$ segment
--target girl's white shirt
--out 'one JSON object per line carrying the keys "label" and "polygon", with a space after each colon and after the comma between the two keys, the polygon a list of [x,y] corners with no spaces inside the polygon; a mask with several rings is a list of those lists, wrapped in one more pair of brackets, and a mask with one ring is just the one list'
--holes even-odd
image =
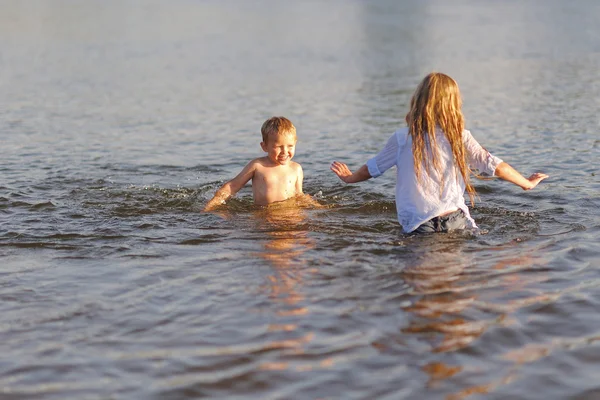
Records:
{"label": "girl's white shirt", "polygon": [[[414,166],[412,148],[412,138],[409,134],[408,126],[398,130],[391,136],[383,149],[374,157],[367,161],[368,171],[374,179],[393,166],[397,166],[396,177],[396,207],[398,220],[406,234],[415,230],[418,226],[432,218],[460,208],[465,214],[473,229],[477,227],[464,200],[465,183],[454,163],[450,144],[441,130],[436,130],[436,138],[438,150],[438,155],[442,169],[441,174],[434,170],[426,172],[426,167],[421,170],[421,179],[417,180]],[[463,130],[463,136],[468,164],[483,173],[493,176],[497,167],[503,160],[492,155],[476,141],[468,130]]]}

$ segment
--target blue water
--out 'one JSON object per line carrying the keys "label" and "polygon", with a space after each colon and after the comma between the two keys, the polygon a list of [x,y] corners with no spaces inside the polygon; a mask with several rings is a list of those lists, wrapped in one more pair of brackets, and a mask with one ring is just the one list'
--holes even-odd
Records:
{"label": "blue water", "polygon": [[[4,1],[0,3],[0,346],[0,398],[121,399],[246,398],[250,399],[593,398],[600,396],[597,382],[600,332],[600,215],[600,134],[600,4],[595,1],[364,1],[342,0],[290,2],[267,1]],[[482,233],[404,237],[394,213],[394,172],[355,186],[344,185],[328,169],[334,158],[357,168],[378,151],[403,121],[412,91],[423,76],[434,69],[455,77],[462,90],[467,127],[482,145],[526,175],[541,170],[551,177],[528,193],[499,180],[474,181],[479,197],[471,212]],[[287,204],[265,209],[252,205],[250,188],[245,188],[216,215],[200,212],[207,200],[251,159],[260,156],[260,125],[271,115],[283,115],[294,121],[299,137],[295,160],[303,165],[306,191],[325,207],[318,209]]]}

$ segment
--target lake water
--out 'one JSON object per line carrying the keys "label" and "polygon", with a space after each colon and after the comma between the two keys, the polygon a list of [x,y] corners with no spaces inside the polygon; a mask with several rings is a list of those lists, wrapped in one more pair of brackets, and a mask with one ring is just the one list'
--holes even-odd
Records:
{"label": "lake water", "polygon": [[[5,0],[0,3],[0,398],[4,399],[181,399],[204,398],[283,399],[566,399],[600,398],[600,346],[600,3],[595,0],[453,1],[434,0],[218,1],[204,0],[145,1]],[[394,215],[394,171],[359,185],[344,185],[328,168],[333,159],[357,168],[377,152],[403,121],[411,93],[423,75],[434,70],[452,75],[462,88],[467,126],[482,145],[527,175],[540,170],[551,177],[529,193],[501,180],[474,181],[479,197],[472,211],[481,233],[404,237]],[[284,115],[295,123],[299,139],[295,160],[304,166],[305,190],[325,206],[321,210],[285,204],[264,209],[253,206],[249,186],[215,215],[200,212],[218,187],[237,174],[250,159],[260,156],[260,125],[272,115]]]}

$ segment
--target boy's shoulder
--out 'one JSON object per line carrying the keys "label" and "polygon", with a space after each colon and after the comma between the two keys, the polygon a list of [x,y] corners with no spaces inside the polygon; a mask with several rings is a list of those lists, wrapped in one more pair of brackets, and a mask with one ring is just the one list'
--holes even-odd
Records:
{"label": "boy's shoulder", "polygon": [[268,157],[259,157],[252,160],[248,163],[248,165],[259,166],[267,166],[269,162]]}
{"label": "boy's shoulder", "polygon": [[[272,166],[271,162],[266,156],[264,157],[255,158],[248,163],[248,165],[262,166],[269,167],[267,166]],[[290,161],[288,165],[292,170],[297,171],[301,171],[302,169],[301,165],[298,163],[294,161]]]}
{"label": "boy's shoulder", "polygon": [[303,170],[300,164],[294,161],[290,161],[290,162],[288,165],[289,169],[289,173],[297,176],[301,174],[303,174]]}

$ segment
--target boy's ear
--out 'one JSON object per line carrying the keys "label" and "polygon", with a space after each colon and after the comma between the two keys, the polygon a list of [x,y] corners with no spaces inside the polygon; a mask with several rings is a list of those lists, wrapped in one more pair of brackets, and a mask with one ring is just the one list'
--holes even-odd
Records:
{"label": "boy's ear", "polygon": [[267,150],[267,146],[265,142],[261,142],[260,145],[263,151],[268,152]]}

